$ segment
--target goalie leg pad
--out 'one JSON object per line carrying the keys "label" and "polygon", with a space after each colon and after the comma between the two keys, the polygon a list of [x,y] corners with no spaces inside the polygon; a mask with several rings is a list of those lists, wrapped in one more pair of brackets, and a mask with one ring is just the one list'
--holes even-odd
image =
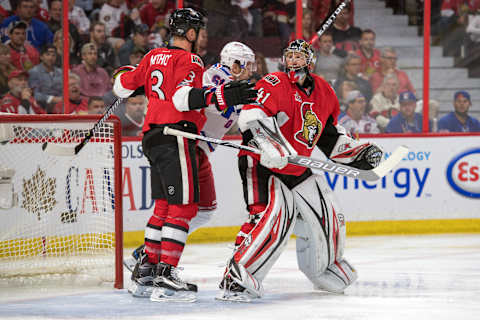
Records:
{"label": "goalie leg pad", "polygon": [[216,298],[219,300],[241,302],[249,302],[253,299],[260,298],[263,293],[262,283],[247,271],[244,266],[235,262],[233,257],[229,262],[226,269],[225,275],[219,287],[224,290]]}
{"label": "goalie leg pad", "polygon": [[271,176],[269,180],[268,191],[269,189],[269,199],[268,204],[265,210],[259,214],[259,219],[254,228],[248,234],[239,246],[234,250],[234,258],[237,263],[244,266],[250,274],[254,275],[257,280],[261,283],[270,269],[283,251],[292,233],[296,218],[292,193],[278,178]]}
{"label": "goalie leg pad", "polygon": [[342,259],[345,240],[345,223],[343,215],[340,213],[338,207],[334,204],[332,191],[329,188],[322,176],[313,175],[293,189],[296,207],[299,216],[294,231],[297,237],[296,243],[297,261],[299,268],[314,285],[320,284],[319,280],[321,276],[329,266]]}
{"label": "goalie leg pad", "polygon": [[336,261],[331,265],[327,268],[325,272],[317,278],[314,284],[314,288],[317,290],[322,290],[335,293],[343,293],[345,289],[353,283],[358,277],[356,270],[344,259],[340,261]]}

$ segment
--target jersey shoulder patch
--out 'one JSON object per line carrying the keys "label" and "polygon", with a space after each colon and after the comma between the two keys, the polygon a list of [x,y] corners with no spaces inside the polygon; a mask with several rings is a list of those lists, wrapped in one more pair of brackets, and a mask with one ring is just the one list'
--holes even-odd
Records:
{"label": "jersey shoulder patch", "polygon": [[191,57],[191,62],[198,65],[202,68],[204,68],[204,65],[202,59],[198,56],[194,54],[192,54]]}
{"label": "jersey shoulder patch", "polygon": [[276,75],[272,74],[268,74],[263,78],[265,81],[273,86],[275,86],[279,84],[280,82],[280,80]]}

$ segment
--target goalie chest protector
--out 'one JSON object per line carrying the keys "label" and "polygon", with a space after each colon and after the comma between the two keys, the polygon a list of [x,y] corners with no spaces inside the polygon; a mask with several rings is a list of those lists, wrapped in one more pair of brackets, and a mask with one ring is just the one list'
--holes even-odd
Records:
{"label": "goalie chest protector", "polygon": [[[330,116],[332,116],[335,124],[340,111],[339,102],[331,86],[324,80],[315,74],[311,74],[314,81],[312,92],[307,92],[294,83],[291,83],[287,75],[283,72],[278,72],[267,75],[263,78],[255,85],[259,92],[257,100],[258,104],[246,105],[244,109],[260,108],[269,116],[277,116],[282,134],[301,156],[310,156],[323,131],[325,125]],[[284,174],[292,174],[297,175],[301,174],[307,169],[290,164],[280,170],[275,169],[274,171]],[[259,155],[252,155],[258,159]]]}

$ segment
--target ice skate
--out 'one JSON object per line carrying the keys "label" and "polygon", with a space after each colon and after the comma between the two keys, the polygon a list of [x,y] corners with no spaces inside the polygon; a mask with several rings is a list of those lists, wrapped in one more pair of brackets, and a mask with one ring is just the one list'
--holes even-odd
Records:
{"label": "ice skate", "polygon": [[219,286],[221,291],[215,298],[216,300],[236,302],[242,302],[247,303],[258,297],[250,294],[248,292],[245,288],[240,285],[232,280],[228,277],[223,279]]}
{"label": "ice skate", "polygon": [[136,248],[132,253],[132,254],[123,260],[123,265],[132,273],[136,265],[142,254],[145,254],[144,247],[145,249],[145,245],[143,243],[142,245]]}
{"label": "ice skate", "polygon": [[262,294],[263,288],[256,278],[252,275],[241,265],[235,262],[234,258],[232,258],[227,265],[227,268],[224,277],[219,286],[222,291],[216,298],[217,300],[239,302],[251,302],[253,299],[260,298]]}
{"label": "ice skate", "polygon": [[132,282],[128,291],[135,297],[142,297],[147,298],[151,295],[153,288],[153,282],[154,272],[155,266],[147,261],[147,254],[142,254],[136,264],[133,270],[131,278]]}
{"label": "ice skate", "polygon": [[159,263],[155,269],[155,276],[153,280],[153,291],[149,300],[161,302],[167,301],[178,302],[195,302],[198,289],[195,284],[188,283],[182,280],[178,276],[178,269],[170,265],[163,263]]}

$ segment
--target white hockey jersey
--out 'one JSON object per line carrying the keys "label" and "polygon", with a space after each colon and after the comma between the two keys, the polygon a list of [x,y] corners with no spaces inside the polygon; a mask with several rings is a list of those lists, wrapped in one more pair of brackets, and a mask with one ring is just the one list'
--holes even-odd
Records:
{"label": "white hockey jersey", "polygon": [[[241,108],[237,106],[237,108],[231,106],[222,112],[219,112],[214,105],[212,105],[205,109],[205,114],[207,120],[201,132],[202,135],[218,139],[222,139],[225,134],[237,121]],[[218,86],[233,81],[233,77],[228,67],[226,67],[220,64],[215,64],[203,73],[203,86]],[[207,155],[215,150],[216,145],[201,140],[198,145],[204,150]]]}

